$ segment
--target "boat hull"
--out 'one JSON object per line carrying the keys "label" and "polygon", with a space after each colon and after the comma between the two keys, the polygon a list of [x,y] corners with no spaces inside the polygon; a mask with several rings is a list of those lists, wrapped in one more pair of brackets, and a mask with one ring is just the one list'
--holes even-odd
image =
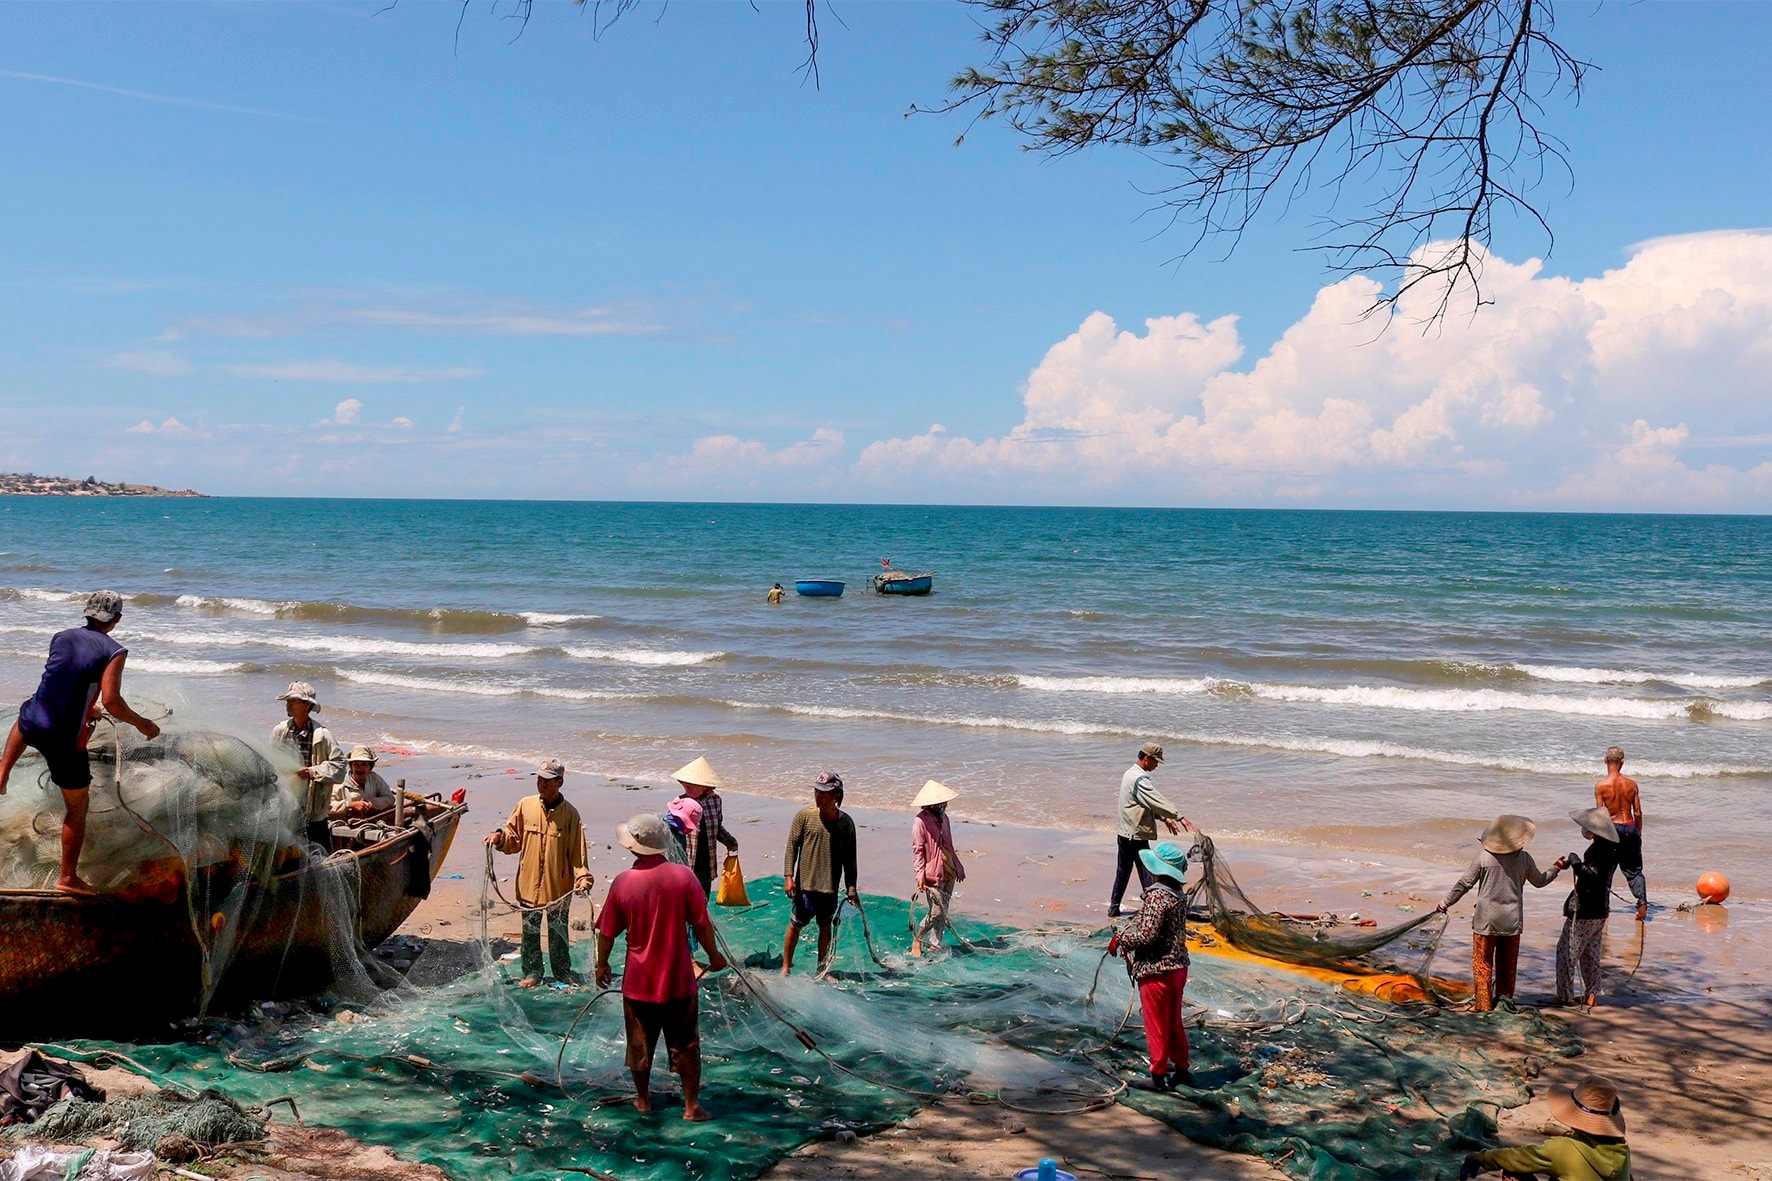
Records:
{"label": "boat hull", "polygon": [[831,580],[800,580],[795,583],[796,593],[806,597],[841,597],[845,588],[845,583]]}
{"label": "boat hull", "polygon": [[[151,1023],[195,1015],[202,1004],[202,956],[192,928],[193,917],[182,894],[167,902],[128,900],[114,896],[76,897],[45,890],[0,890],[0,1038],[31,1040],[69,1032],[87,1036],[140,1029]],[[372,948],[391,935],[418,905],[412,857],[423,857],[420,830],[410,828],[365,849],[335,853],[323,861],[274,875],[249,892],[242,907],[238,946],[226,963],[208,1009],[220,1012],[256,1000],[305,995],[331,984],[335,925],[350,921],[362,946]],[[446,804],[430,814],[428,881],[445,859],[466,807]]]}
{"label": "boat hull", "polygon": [[933,572],[914,575],[877,575],[874,580],[874,588],[877,593],[889,595],[918,596],[926,596],[932,593],[933,583]]}

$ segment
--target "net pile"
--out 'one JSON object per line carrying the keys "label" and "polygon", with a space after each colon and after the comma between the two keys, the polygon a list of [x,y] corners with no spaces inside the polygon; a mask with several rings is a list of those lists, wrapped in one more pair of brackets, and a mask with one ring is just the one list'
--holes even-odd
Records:
{"label": "net pile", "polygon": [[1441,990],[1429,972],[1448,918],[1431,910],[1401,923],[1381,928],[1304,922],[1262,909],[1244,893],[1209,835],[1199,835],[1195,857],[1202,874],[1190,893],[1206,912],[1217,935],[1238,949],[1282,962],[1351,974],[1395,974],[1410,977],[1424,996],[1433,997]]}
{"label": "net pile", "polygon": [[[788,909],[777,878],[751,882],[753,908],[715,913],[729,955],[747,970],[709,978],[701,994],[704,1100],[718,1117],[712,1125],[687,1125],[673,1108],[662,1058],[654,1076],[660,1110],[643,1116],[630,1107],[619,996],[586,991],[514,990],[500,942],[486,942],[482,969],[434,991],[394,990],[343,1021],[336,1012],[232,1027],[213,1026],[189,1042],[131,1049],[133,1055],[175,1081],[225,1087],[248,1105],[294,1094],[305,1117],[438,1166],[454,1176],[558,1177],[567,1166],[632,1180],[751,1178],[805,1142],[889,1125],[931,1100],[999,1102],[1024,1112],[1074,1110],[1121,1100],[1202,1142],[1267,1157],[1292,1176],[1324,1181],[1456,1176],[1458,1161],[1501,1108],[1527,1100],[1523,1075],[1508,1062],[1574,1050],[1569,1040],[1530,1014],[1491,1014],[1479,1020],[1427,1006],[1398,1007],[1362,1002],[1342,989],[1280,968],[1195,955],[1187,995],[1204,1027],[1193,1030],[1193,1071],[1209,1089],[1174,1096],[1125,1089],[1148,1068],[1132,989],[1118,960],[1102,961],[1103,936],[958,924],[963,946],[929,960],[904,960],[910,903],[867,897],[865,916],[845,905],[827,981],[813,981],[808,961],[787,981],[775,975]],[[589,940],[581,935],[574,960],[588,970]]]}
{"label": "net pile", "polygon": [[211,1090],[193,1098],[167,1092],[95,1102],[67,1098],[50,1107],[36,1122],[7,1129],[4,1134],[10,1138],[60,1143],[79,1143],[91,1137],[107,1137],[130,1149],[156,1151],[170,1141],[187,1143],[203,1150],[225,1144],[260,1141],[264,1135],[264,1125],[226,1097]]}

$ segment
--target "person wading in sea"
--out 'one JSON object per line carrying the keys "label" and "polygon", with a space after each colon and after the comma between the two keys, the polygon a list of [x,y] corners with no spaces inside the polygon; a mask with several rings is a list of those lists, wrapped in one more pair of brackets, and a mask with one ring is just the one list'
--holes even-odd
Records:
{"label": "person wading in sea", "polygon": [[115,591],[101,590],[90,594],[84,612],[86,625],[54,634],[38,689],[21,705],[0,757],[0,795],[5,792],[11,772],[27,746],[36,749],[46,761],[51,782],[60,789],[66,810],[61,832],[61,858],[57,886],[62,892],[89,895],[97,892],[77,874],[78,861],[84,843],[91,772],[87,748],[99,705],[115,720],[132,726],[150,741],[160,733],[159,726],[134,712],[122,696],[122,678],[128,650],[109,636],[122,617],[123,598]]}
{"label": "person wading in sea", "polygon": [[708,911],[705,892],[688,868],[668,862],[663,854],[670,836],[660,817],[641,813],[617,829],[620,843],[635,855],[632,867],[615,876],[597,923],[596,985],[607,990],[613,980],[610,959],[616,937],[627,935],[622,991],[627,1046],[626,1059],[636,1086],[635,1108],[642,1113],[651,1111],[650,1075],[660,1035],[667,1046],[671,1068],[683,1085],[685,1120],[704,1121],[712,1116],[699,1102],[701,1063],[698,1021],[697,975],[686,934],[690,929],[709,958],[708,972],[726,968]]}
{"label": "person wading in sea", "polygon": [[565,769],[559,760],[543,760],[536,772],[537,794],[520,799],[503,828],[488,835],[484,843],[499,852],[519,854],[515,899],[522,912],[521,964],[524,975],[517,985],[522,988],[536,988],[542,976],[541,925],[544,911],[547,915],[549,964],[557,981],[577,984],[580,978],[571,966],[569,932],[570,905],[573,892],[588,894],[595,882],[588,868],[584,830],[578,811],[561,795]]}
{"label": "person wading in sea", "polygon": [[839,892],[847,881],[847,898],[858,903],[856,829],[852,818],[840,811],[844,788],[840,776],[833,772],[820,772],[814,784],[815,804],[798,812],[793,819],[783,861],[784,891],[792,902],[789,925],[784,939],[781,975],[789,976],[803,926],[816,920],[818,927],[818,969],[821,974],[828,969],[831,938],[838,921]]}
{"label": "person wading in sea", "polygon": [[1611,746],[1604,755],[1607,777],[1595,785],[1596,806],[1606,809],[1618,833],[1618,864],[1637,903],[1635,918],[1641,923],[1647,916],[1646,880],[1643,868],[1642,843],[1643,814],[1638,783],[1621,772],[1626,756],[1621,746]]}
{"label": "person wading in sea", "polygon": [[290,751],[296,759],[297,798],[302,807],[307,841],[330,850],[330,828],[328,823],[333,786],[341,780],[345,769],[341,751],[329,731],[312,716],[320,709],[315,688],[307,682],[292,682],[279,699],[285,702],[287,717],[273,728],[270,736],[272,746]]}
{"label": "person wading in sea", "polygon": [[1163,747],[1154,743],[1148,743],[1140,748],[1133,766],[1123,774],[1118,796],[1117,865],[1108,908],[1109,918],[1120,917],[1123,896],[1132,872],[1136,869],[1142,888],[1148,888],[1153,878],[1138,856],[1158,836],[1156,825],[1159,818],[1171,834],[1176,834],[1185,826],[1191,831],[1193,827],[1166,798],[1152,787],[1151,775],[1164,760]]}

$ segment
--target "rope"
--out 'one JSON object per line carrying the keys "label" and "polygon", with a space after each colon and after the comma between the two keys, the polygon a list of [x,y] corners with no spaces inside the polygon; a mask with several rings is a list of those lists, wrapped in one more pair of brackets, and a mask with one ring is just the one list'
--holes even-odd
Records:
{"label": "rope", "polygon": [[536,905],[513,903],[503,895],[494,868],[495,848],[491,845],[485,845],[485,876],[493,893],[511,913],[547,912],[559,907],[562,902],[571,898],[570,893],[547,903]]}
{"label": "rope", "polygon": [[621,991],[618,987],[602,988],[582,1006],[562,1037],[555,1065],[557,1082],[560,1090],[569,1099],[576,1098],[566,1085],[564,1073],[564,1057],[569,1044],[578,1026],[594,1005],[604,997]]}

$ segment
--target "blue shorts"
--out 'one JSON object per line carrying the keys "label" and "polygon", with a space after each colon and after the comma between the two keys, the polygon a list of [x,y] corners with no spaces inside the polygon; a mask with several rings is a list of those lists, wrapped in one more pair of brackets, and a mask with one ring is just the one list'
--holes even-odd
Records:
{"label": "blue shorts", "polygon": [[839,921],[836,916],[841,900],[837,892],[817,892],[797,890],[793,900],[791,923],[798,927],[816,920],[820,926],[833,925]]}

